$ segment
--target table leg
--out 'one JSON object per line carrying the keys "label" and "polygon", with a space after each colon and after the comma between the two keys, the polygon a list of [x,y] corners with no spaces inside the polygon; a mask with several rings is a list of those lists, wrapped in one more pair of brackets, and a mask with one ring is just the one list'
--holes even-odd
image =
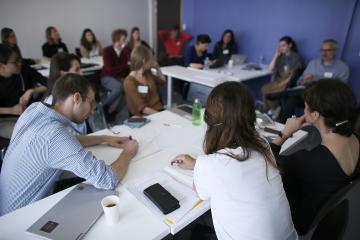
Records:
{"label": "table leg", "polygon": [[170,109],[172,104],[172,77],[170,76],[168,76],[167,83],[167,108]]}

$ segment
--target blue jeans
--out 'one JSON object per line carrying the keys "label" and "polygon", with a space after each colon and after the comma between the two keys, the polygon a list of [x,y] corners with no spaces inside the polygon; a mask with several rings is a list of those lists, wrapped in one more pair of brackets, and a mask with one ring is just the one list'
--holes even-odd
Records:
{"label": "blue jeans", "polygon": [[117,106],[121,99],[123,90],[123,85],[121,81],[117,79],[110,76],[106,76],[101,78],[101,84],[105,91],[105,92],[101,98],[103,105],[104,106],[109,108],[114,105],[117,105],[111,108],[115,108],[115,112],[121,110],[116,108],[119,106]]}

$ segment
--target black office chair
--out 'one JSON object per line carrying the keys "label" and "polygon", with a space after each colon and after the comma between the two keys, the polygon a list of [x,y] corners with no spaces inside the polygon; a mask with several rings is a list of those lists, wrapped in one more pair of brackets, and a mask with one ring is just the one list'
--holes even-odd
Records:
{"label": "black office chair", "polygon": [[349,218],[350,206],[354,209],[354,206],[359,207],[360,203],[355,200],[352,193],[360,190],[360,179],[356,179],[337,191],[334,195],[329,198],[320,210],[315,217],[308,230],[304,233],[299,233],[299,240],[322,240],[326,239],[337,240],[342,240],[347,228],[349,222]]}
{"label": "black office chair", "polygon": [[9,144],[10,140],[6,138],[0,137],[0,173],[1,171],[2,164],[7,148]]}
{"label": "black office chair", "polygon": [[354,121],[354,131],[356,134],[360,135],[360,104],[357,109],[357,113]]}

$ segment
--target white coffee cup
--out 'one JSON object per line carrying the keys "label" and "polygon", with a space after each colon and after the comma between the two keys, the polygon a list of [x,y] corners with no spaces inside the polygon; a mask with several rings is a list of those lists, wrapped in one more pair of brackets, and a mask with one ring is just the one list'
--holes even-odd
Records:
{"label": "white coffee cup", "polygon": [[109,195],[102,199],[101,204],[103,208],[105,217],[107,222],[109,225],[113,225],[118,222],[120,217],[119,206],[119,197],[114,195]]}

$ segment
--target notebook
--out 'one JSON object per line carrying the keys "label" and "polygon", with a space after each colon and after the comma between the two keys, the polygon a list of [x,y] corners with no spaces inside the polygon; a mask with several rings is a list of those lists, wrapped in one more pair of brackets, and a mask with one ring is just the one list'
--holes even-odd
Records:
{"label": "notebook", "polygon": [[43,239],[63,240],[64,239],[70,240],[74,239],[75,240],[82,239],[89,230],[101,215],[102,215],[103,211],[101,204],[101,200],[106,196],[116,194],[116,191],[98,189],[91,185],[82,183],[73,189],[63,198],[41,217],[31,226],[26,230],[30,234],[35,235]]}

